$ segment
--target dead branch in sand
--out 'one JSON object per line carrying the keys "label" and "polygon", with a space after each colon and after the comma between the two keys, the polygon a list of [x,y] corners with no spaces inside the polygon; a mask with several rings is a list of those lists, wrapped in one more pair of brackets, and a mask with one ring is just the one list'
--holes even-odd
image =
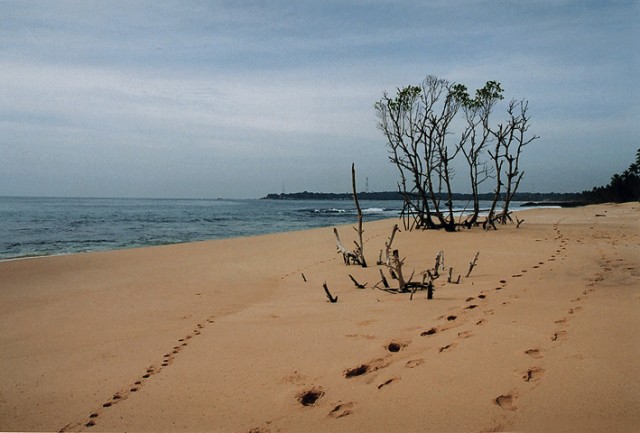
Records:
{"label": "dead branch in sand", "polygon": [[472,261],[470,264],[468,272],[466,276],[467,279],[470,275],[472,271],[477,264],[478,256],[479,256],[479,252],[477,252],[474,257]]}
{"label": "dead branch in sand", "polygon": [[517,216],[517,215],[515,216],[516,220],[516,228],[519,228],[521,224],[525,221],[524,219],[520,220]]}
{"label": "dead branch in sand", "polygon": [[307,280],[304,274],[305,273],[301,273],[302,278],[306,284]]}
{"label": "dead branch in sand", "polygon": [[326,280],[323,284],[324,292],[325,290],[326,295],[331,303],[335,303],[338,301],[338,297],[337,296],[333,297],[328,288],[327,285]]}
{"label": "dead branch in sand", "polygon": [[396,223],[393,228],[390,236],[385,243],[385,249],[384,251],[385,255],[384,262],[382,258],[383,250],[380,250],[379,258],[377,264],[380,265],[390,265],[391,261],[391,255],[390,257],[391,248],[395,235],[395,234],[399,229]]}
{"label": "dead branch in sand", "polygon": [[356,287],[356,288],[361,289],[365,289],[368,283],[361,284],[350,274],[348,275]]}
{"label": "dead branch in sand", "polygon": [[360,207],[356,190],[355,165],[352,163],[352,178],[353,196],[358,218],[358,227],[353,229],[357,231],[358,240],[354,241],[355,247],[352,251],[348,250],[341,241],[336,227],[333,228],[334,234],[336,238],[336,245],[338,252],[343,255],[343,260],[346,265],[355,264],[359,265],[363,267],[367,267],[367,265],[363,250],[363,218],[362,211]]}
{"label": "dead branch in sand", "polygon": [[344,263],[347,265],[354,264],[360,264],[357,255],[352,251],[347,250],[341,241],[338,232],[337,228],[334,227],[333,229],[336,240],[336,247],[338,252],[342,254]]}
{"label": "dead branch in sand", "polygon": [[363,267],[367,267],[366,261],[364,256],[363,247],[363,219],[362,212],[359,204],[356,187],[356,179],[355,164],[352,163],[352,182],[353,196],[357,212],[358,218],[358,226],[357,230],[358,236],[358,242],[356,242],[356,248],[353,252],[358,256],[359,264]]}

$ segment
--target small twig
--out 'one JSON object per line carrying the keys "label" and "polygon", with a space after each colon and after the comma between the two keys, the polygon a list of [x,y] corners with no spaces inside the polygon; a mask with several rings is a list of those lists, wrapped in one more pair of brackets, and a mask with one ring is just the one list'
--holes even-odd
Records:
{"label": "small twig", "polygon": [[449,268],[448,277],[447,282],[450,283],[452,282],[452,276],[453,268]]}
{"label": "small twig", "polygon": [[335,303],[338,301],[338,297],[337,296],[333,297],[328,288],[326,282],[324,282],[323,285],[324,290],[328,298],[331,303]]}
{"label": "small twig", "polygon": [[519,228],[520,226],[525,220],[523,218],[522,220],[518,219],[517,214],[516,217],[516,228]]}
{"label": "small twig", "polygon": [[479,256],[479,252],[477,252],[474,257],[473,261],[471,262],[470,263],[469,269],[467,274],[466,277],[467,278],[469,277],[473,269],[477,264],[478,256]]}
{"label": "small twig", "polygon": [[307,280],[304,274],[305,273],[301,273],[302,279],[305,281],[303,282],[307,282]]}
{"label": "small twig", "polygon": [[348,275],[356,287],[360,289],[365,289],[368,283],[363,284],[365,285],[359,283],[359,282],[350,274]]}
{"label": "small twig", "polygon": [[382,269],[379,269],[382,280],[381,281],[386,289],[390,287],[386,278],[384,274],[383,273]]}

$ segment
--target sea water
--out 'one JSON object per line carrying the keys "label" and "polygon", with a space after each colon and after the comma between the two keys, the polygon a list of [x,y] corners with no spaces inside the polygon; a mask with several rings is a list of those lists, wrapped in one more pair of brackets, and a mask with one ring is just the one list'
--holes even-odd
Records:
{"label": "sea water", "polygon": [[[100,251],[238,237],[355,223],[357,215],[353,200],[237,200],[203,199],[130,199],[96,198],[46,198],[0,197],[0,260],[29,257]],[[402,207],[402,201],[382,201],[360,200],[364,222],[399,217]],[[456,203],[456,208],[463,210],[469,203]],[[490,203],[481,203],[488,208]],[[328,236],[334,236],[329,230]]]}
{"label": "sea water", "polygon": [[[352,201],[223,200],[178,199],[31,198],[17,197],[0,197],[0,260],[5,259],[99,251],[255,235],[345,224],[356,222],[356,211]],[[402,203],[398,201],[364,201],[360,204],[366,221],[399,216]]]}

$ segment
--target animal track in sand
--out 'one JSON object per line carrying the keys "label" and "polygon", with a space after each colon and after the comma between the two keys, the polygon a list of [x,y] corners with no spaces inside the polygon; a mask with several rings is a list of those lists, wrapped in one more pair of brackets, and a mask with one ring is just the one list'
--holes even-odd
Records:
{"label": "animal track in sand", "polygon": [[335,406],[333,410],[329,412],[328,416],[333,418],[338,419],[351,414],[354,412],[352,410],[354,406],[354,402],[349,402],[347,403],[342,403]]}
{"label": "animal track in sand", "polygon": [[518,409],[517,408],[514,404],[514,400],[515,400],[514,396],[511,394],[505,394],[497,397],[494,401],[494,403],[498,405],[500,407],[506,410],[514,411]]}
{"label": "animal track in sand", "polygon": [[405,343],[394,342],[396,341],[389,343],[386,347],[386,349],[390,352],[394,353],[398,352],[402,349],[408,345]]}
{"label": "animal track in sand", "polygon": [[454,315],[450,315],[446,317],[447,321],[455,321],[457,318],[458,317]]}
{"label": "animal track in sand", "polygon": [[377,386],[378,389],[380,389],[392,383],[401,379],[400,377],[394,377],[389,379]]}
{"label": "animal track in sand", "polygon": [[453,349],[457,346],[455,343],[451,343],[451,344],[446,345],[439,348],[437,352],[441,353],[452,350]]}
{"label": "animal track in sand", "polygon": [[579,306],[577,307],[571,308],[568,310],[568,314],[574,314],[578,312],[582,311],[583,308]]}
{"label": "animal track in sand", "polygon": [[478,305],[472,304],[468,306],[463,309],[468,310],[474,309],[478,307]]}
{"label": "animal track in sand", "polygon": [[[113,395],[110,400],[101,405],[102,409],[107,409],[120,402],[127,399],[133,393],[139,392],[144,384],[146,379],[149,379],[152,375],[160,373],[162,369],[151,365],[140,378],[131,385],[124,387],[118,392]],[[192,334],[179,339],[180,345],[174,346],[171,352],[165,353],[162,357],[161,366],[166,367],[170,365],[170,362],[174,360],[176,355],[187,345],[186,341],[191,339],[195,336],[198,336],[205,327],[202,323],[197,323]],[[100,413],[94,410],[89,416],[89,421],[69,423],[63,427],[60,431],[65,431],[69,428],[76,426],[94,427],[96,424],[95,420],[99,417]],[[214,323],[214,316],[210,316],[206,321],[209,323]],[[183,319],[188,319],[192,316],[184,316]]]}
{"label": "animal track in sand", "polygon": [[543,356],[538,348],[530,348],[532,349],[527,349],[524,353],[536,359],[544,358],[543,357]]}
{"label": "animal track in sand", "polygon": [[473,335],[472,331],[468,330],[469,331],[463,331],[458,333],[458,337],[462,339],[465,339],[470,337]]}
{"label": "animal track in sand", "polygon": [[554,333],[551,338],[551,341],[556,341],[561,340],[567,337],[567,331],[563,330],[559,330]]}
{"label": "animal track in sand", "polygon": [[406,368],[415,368],[425,363],[424,359],[415,359],[413,360],[409,360],[405,365]]}
{"label": "animal track in sand", "polygon": [[525,382],[534,382],[540,380],[543,375],[544,371],[544,369],[536,366],[537,367],[532,367],[522,374],[521,376]]}

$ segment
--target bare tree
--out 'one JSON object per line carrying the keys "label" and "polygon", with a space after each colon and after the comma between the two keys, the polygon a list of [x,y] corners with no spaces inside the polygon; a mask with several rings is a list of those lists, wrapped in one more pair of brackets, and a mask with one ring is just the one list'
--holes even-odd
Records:
{"label": "bare tree", "polygon": [[494,135],[497,140],[497,158],[501,159],[504,166],[504,176],[506,181],[503,206],[501,211],[494,219],[502,225],[512,221],[509,207],[524,175],[524,171],[520,169],[520,159],[525,146],[526,146],[540,137],[533,134],[529,134],[530,120],[528,113],[528,101],[523,100],[519,101],[512,100],[509,104],[507,111],[509,117],[506,125],[499,125]]}
{"label": "bare tree", "polygon": [[453,171],[450,164],[460,151],[460,145],[449,145],[447,138],[450,134],[451,124],[461,105],[461,99],[456,95],[461,86],[433,76],[428,76],[420,86],[409,86],[398,90],[396,96],[391,96],[385,92],[382,99],[375,104],[379,128],[385,136],[390,150],[390,161],[396,165],[400,173],[399,189],[404,199],[403,216],[408,217],[405,221],[405,229],[420,228],[443,228],[452,232],[456,225],[453,213],[452,186]]}

